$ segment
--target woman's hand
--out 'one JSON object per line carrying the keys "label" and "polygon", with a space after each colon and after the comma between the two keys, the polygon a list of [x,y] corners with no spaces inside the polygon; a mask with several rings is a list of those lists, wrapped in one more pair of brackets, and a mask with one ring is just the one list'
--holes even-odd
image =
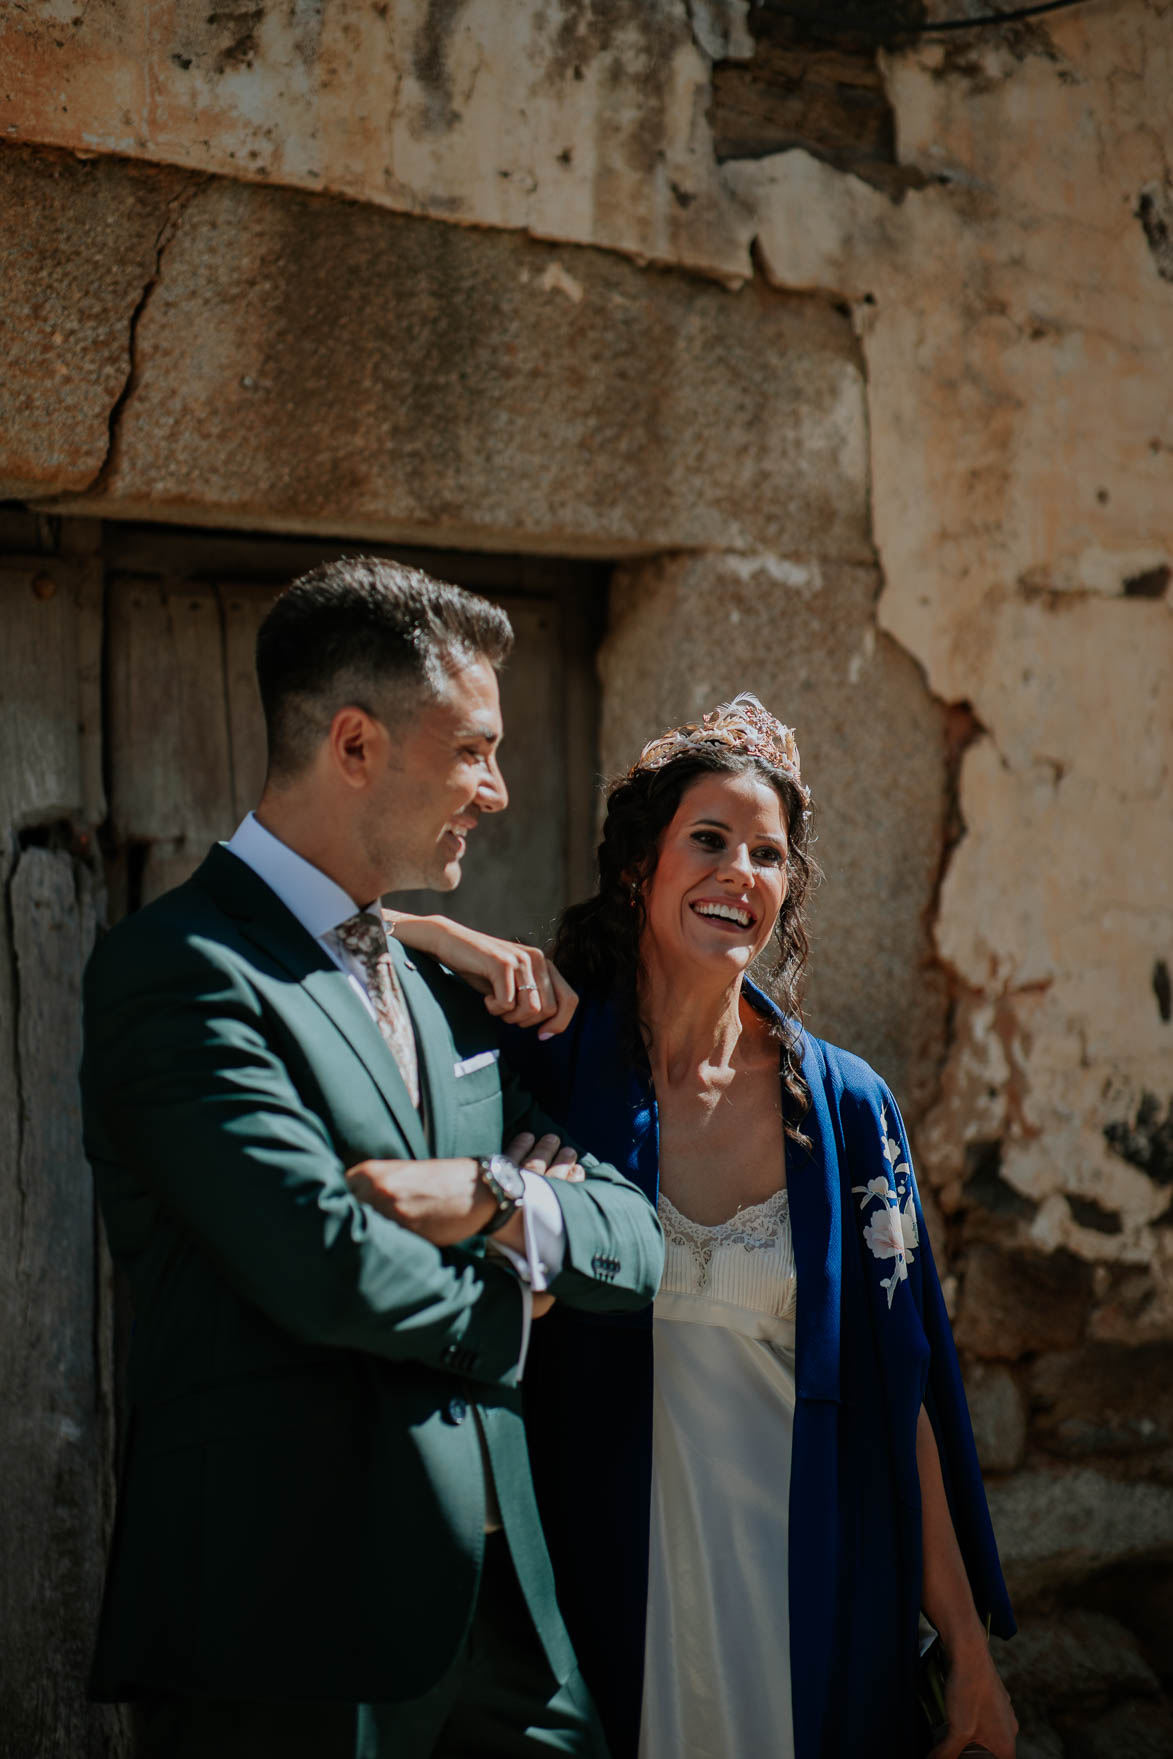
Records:
{"label": "woman's hand", "polygon": [[584,1169],[578,1164],[576,1149],[569,1145],[563,1146],[561,1138],[552,1133],[536,1138],[532,1132],[523,1132],[513,1139],[503,1151],[524,1172],[534,1172],[550,1178],[558,1178],[574,1182],[585,1179]]}
{"label": "woman's hand", "polygon": [[507,1023],[525,1027],[540,1026],[539,1038],[544,1040],[565,1031],[577,1007],[579,997],[541,950],[480,932],[441,916],[417,916],[386,910],[384,914],[398,940],[441,961],[486,997],[486,1010]]}
{"label": "woman's hand", "polygon": [[994,1759],[1015,1759],[1018,1725],[1009,1696],[998,1674],[987,1644],[983,1640],[964,1652],[950,1657],[950,1669],[946,1684],[947,1734],[930,1754],[930,1759],[955,1759],[971,1750],[994,1755]]}
{"label": "woman's hand", "polygon": [[923,1406],[917,1418],[916,1455],[922,1502],[923,1608],[940,1635],[950,1662],[945,1694],[947,1732],[928,1759],[957,1759],[966,1751],[990,1753],[996,1759],[1015,1759],[1015,1738],[1019,1729],[1008,1694],[995,1668],[985,1629],[976,1610],[948,1506],[934,1432]]}

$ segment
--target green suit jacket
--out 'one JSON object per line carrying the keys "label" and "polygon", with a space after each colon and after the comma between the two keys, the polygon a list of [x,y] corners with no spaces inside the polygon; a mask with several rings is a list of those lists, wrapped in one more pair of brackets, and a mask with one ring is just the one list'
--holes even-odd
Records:
{"label": "green suit jacket", "polygon": [[[135,1314],[130,1367],[130,1428],[92,1685],[99,1699],[160,1691],[261,1699],[399,1700],[426,1691],[453,1662],[472,1617],[483,1550],[484,1474],[473,1407],[479,1410],[513,1561],[553,1670],[560,1680],[573,1668],[532,1491],[516,1375],[523,1304],[514,1274],[486,1257],[479,1238],[443,1251],[353,1201],[343,1175],[357,1160],[496,1153],[518,1130],[547,1124],[496,1059],[496,1030],[480,999],[436,963],[392,949],[419,1043],[426,1132],[374,1022],[344,975],[248,866],[218,845],[190,881],[118,926],[97,948],[86,975],[83,1082],[86,1140],[113,1254],[130,1281]],[[554,1184],[565,1222],[565,1263],[551,1287],[561,1302],[594,1310],[632,1310],[653,1298],[663,1261],[655,1213],[637,1188],[588,1156],[585,1182]]]}

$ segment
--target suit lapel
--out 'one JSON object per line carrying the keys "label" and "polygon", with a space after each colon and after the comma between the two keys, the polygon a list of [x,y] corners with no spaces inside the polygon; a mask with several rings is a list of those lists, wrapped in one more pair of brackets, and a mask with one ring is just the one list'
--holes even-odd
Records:
{"label": "suit lapel", "polygon": [[[327,959],[328,968],[315,970],[302,979],[303,987],[348,1041],[370,1073],[401,1130],[409,1147],[409,1158],[429,1159],[429,1149],[421,1117],[413,1105],[395,1059],[373,1018],[356,992],[348,976]],[[270,944],[270,951],[280,957]]]}
{"label": "suit lapel", "polygon": [[400,944],[392,938],[390,945],[394,966],[415,1030],[423,1105],[432,1152],[438,1159],[452,1155],[455,1108],[452,1102],[453,1062],[452,1036],[445,1017],[430,988]]}
{"label": "suit lapel", "polygon": [[[194,878],[240,926],[249,939],[285,970],[305,991],[348,1042],[369,1073],[402,1132],[412,1158],[429,1158],[429,1149],[422,1122],[410,1098],[395,1061],[375,1022],[347,977],[265,883],[246,864],[221,845],[215,845]],[[416,1012],[413,996],[407,1001],[414,1018]]]}

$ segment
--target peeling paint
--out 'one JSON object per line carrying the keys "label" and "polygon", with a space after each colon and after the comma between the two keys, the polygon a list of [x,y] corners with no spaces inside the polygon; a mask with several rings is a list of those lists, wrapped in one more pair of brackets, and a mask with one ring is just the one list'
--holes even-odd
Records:
{"label": "peeling paint", "polygon": [[53,0],[33,0],[0,16],[0,129],[22,140],[122,153],[212,173],[336,193],[400,211],[517,229],[554,240],[601,245],[644,260],[683,264],[728,283],[751,275],[745,215],[719,174],[706,124],[712,62],[696,38],[738,40],[737,6],[710,0],[695,27],[685,0],[556,0],[504,8],[495,0],[331,0],[330,7],[270,0],[212,10],[153,3],[127,11],[119,0],[88,0],[66,38],[43,33]]}

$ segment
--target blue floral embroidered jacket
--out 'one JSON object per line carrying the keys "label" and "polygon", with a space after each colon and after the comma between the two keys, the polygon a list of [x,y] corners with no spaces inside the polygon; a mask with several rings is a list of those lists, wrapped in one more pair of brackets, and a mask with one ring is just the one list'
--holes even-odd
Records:
{"label": "blue floral embroidered jacket", "polygon": [[[787,1140],[786,1167],[797,1276],[796,1403],[789,1502],[791,1666],[796,1759],[906,1759],[924,1748],[915,1685],[922,1565],[920,1496],[914,1442],[922,1402],[934,1427],[952,1516],[979,1614],[1001,1638],[1015,1629],[992,1532],[952,1335],[922,1218],[903,1123],[890,1091],[864,1061],[803,1033],[802,1070],[812,1101],[803,1123],[810,1149]],[[653,1359],[650,1309],[627,1317],[578,1314],[557,1307],[534,1330],[525,1383],[533,1468],[564,1615],[607,1730],[614,1759],[634,1759],[638,1741],[647,1588]],[[532,1032],[508,1031],[505,1050],[531,1092],[580,1144],[619,1167],[655,1202],[658,1188],[657,1121],[650,1085],[623,1060],[617,1018],[611,1004],[584,998],[568,1032],[542,1046]],[[768,997],[747,983],[746,996],[762,1013],[776,1012]]]}

